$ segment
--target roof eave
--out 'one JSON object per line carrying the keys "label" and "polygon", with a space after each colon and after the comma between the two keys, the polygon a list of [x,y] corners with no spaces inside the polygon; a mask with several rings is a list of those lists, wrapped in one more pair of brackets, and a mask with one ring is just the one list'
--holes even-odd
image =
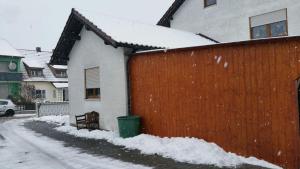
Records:
{"label": "roof eave", "polygon": [[170,20],[171,20],[173,16],[176,12],[181,6],[185,1],[186,0],[175,0],[173,4],[170,7],[165,13],[162,18],[158,21],[157,25],[168,27],[170,27]]}
{"label": "roof eave", "polygon": [[[54,48],[53,54],[50,61],[50,64],[55,65],[67,65],[69,58],[68,56],[77,38],[73,39],[68,39],[71,38],[68,34],[69,29],[71,29],[70,26],[71,22],[76,21],[77,21],[88,30],[92,31],[99,37],[104,40],[105,45],[110,45],[116,48],[118,47],[122,47],[131,48],[137,50],[141,50],[160,49],[165,47],[150,46],[137,44],[118,42],[104,32],[94,24],[74,9],[72,9],[72,11],[65,26],[60,38],[55,49]],[[61,50],[65,52],[64,53],[60,52],[60,48],[62,48],[67,42],[72,43],[68,45],[70,46],[67,50]],[[76,36],[78,36],[78,32]]]}

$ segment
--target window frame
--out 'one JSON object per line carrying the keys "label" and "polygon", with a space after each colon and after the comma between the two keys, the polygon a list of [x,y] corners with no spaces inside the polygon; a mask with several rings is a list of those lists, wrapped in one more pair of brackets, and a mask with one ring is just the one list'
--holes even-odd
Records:
{"label": "window frame", "polygon": [[[267,36],[266,38],[278,37],[287,36],[288,36],[288,25],[287,27],[288,23],[287,20],[283,20],[283,21],[276,22],[268,24],[263,25],[259,25],[262,26],[266,26],[266,32]],[[278,22],[285,22],[285,27],[286,31],[284,35],[273,36],[272,34],[271,25],[276,23],[280,23]],[[251,29],[250,33],[251,39],[264,39],[262,38],[254,38],[253,29],[259,27],[259,26],[253,27],[252,28],[250,24],[250,31]]]}
{"label": "window frame", "polygon": [[56,69],[54,72],[56,77],[59,78],[67,78],[68,77],[67,72],[67,70],[60,69]]}
{"label": "window frame", "polygon": [[[288,15],[287,8],[283,8],[283,9],[273,11],[261,14],[260,15],[266,14],[282,10],[285,10],[285,13],[286,19],[281,21],[271,23],[262,25],[258,25],[261,26],[265,26],[263,25],[267,26],[267,37],[265,38],[269,38],[278,37],[287,36],[289,35],[288,26]],[[285,21],[286,25],[285,26],[286,31],[286,35],[274,36],[271,35],[271,24],[282,22]],[[253,16],[249,17],[249,27],[250,39],[253,40],[260,39],[264,39],[262,38],[254,38],[253,35],[253,28],[256,28],[254,27],[252,27],[251,22],[251,18],[256,16],[260,16],[258,15]],[[255,26],[257,27],[259,26]]]}
{"label": "window frame", "polygon": [[8,105],[8,101],[0,101],[0,105],[3,106]]}
{"label": "window frame", "polygon": [[[43,69],[31,69],[29,70],[30,74],[30,77],[43,77],[44,76],[43,73]],[[39,74],[40,72],[40,76]]]}
{"label": "window frame", "polygon": [[[34,92],[35,96],[35,99],[46,99],[46,90],[40,89],[36,89]],[[40,97],[37,97],[37,91],[40,91]]]}
{"label": "window frame", "polygon": [[[88,100],[101,100],[101,95],[100,84],[100,80],[99,83],[99,88],[97,88],[87,89],[86,84],[87,83],[86,72],[89,68],[90,69],[98,68],[99,72],[99,76],[100,74],[100,67],[98,66],[96,66],[94,67],[85,68],[84,71],[84,83],[85,99]],[[88,93],[87,90],[91,90],[93,91],[93,95],[89,96],[88,97]],[[99,95],[97,95],[97,90],[99,90]]]}
{"label": "window frame", "polygon": [[211,7],[209,6],[217,5],[217,0],[215,0],[215,3],[213,4],[208,4],[208,0],[204,0],[204,8]]}

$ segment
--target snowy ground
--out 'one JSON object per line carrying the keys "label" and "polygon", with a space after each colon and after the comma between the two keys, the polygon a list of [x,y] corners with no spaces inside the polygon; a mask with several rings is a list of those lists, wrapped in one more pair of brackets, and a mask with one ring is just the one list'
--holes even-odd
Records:
{"label": "snowy ground", "polygon": [[0,118],[0,168],[3,169],[72,169],[114,169],[118,168],[127,169],[143,169],[150,168],[144,166],[123,162],[113,159],[105,157],[93,156],[88,154],[82,153],[78,150],[73,148],[68,147],[64,147],[62,143],[37,134],[20,126],[23,120],[19,119],[9,120],[4,122]]}
{"label": "snowy ground", "polygon": [[33,117],[37,115],[35,114],[15,114],[14,117],[23,118],[29,117]]}
{"label": "snowy ground", "polygon": [[124,146],[129,149],[136,149],[140,151],[145,154],[158,154],[164,157],[171,158],[177,161],[182,162],[187,162],[193,164],[205,164],[214,165],[220,167],[232,167],[237,166],[243,164],[247,164],[256,165],[269,168],[281,168],[262,160],[259,160],[253,157],[245,158],[232,153],[225,152],[222,148],[213,143],[208,143],[203,140],[194,138],[161,138],[149,135],[142,134],[136,137],[125,139],[118,137],[116,133],[111,132],[107,131],[103,131],[97,130],[89,132],[88,130],[78,130],[74,127],[67,125],[69,124],[69,120],[68,116],[48,116],[40,118],[35,118],[35,120],[55,123],[63,125],[55,129],[78,137],[98,139],[104,139],[111,143]]}

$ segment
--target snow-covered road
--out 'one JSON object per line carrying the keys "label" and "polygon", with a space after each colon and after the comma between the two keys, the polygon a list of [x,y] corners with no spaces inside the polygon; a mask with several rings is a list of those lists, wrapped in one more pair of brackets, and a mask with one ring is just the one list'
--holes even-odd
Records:
{"label": "snow-covered road", "polygon": [[145,166],[137,165],[105,157],[93,156],[85,153],[81,153],[78,149],[68,147],[64,147],[62,142],[59,142],[43,136],[37,134],[21,126],[20,125],[22,120],[15,120],[17,119],[4,122],[0,122],[0,169],[33,169],[37,168],[42,169],[120,169],[118,168],[127,169],[139,169],[150,168]]}

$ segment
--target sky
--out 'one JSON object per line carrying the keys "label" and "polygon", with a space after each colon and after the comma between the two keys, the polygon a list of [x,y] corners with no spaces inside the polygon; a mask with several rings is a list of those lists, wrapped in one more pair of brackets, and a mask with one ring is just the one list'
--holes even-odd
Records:
{"label": "sky", "polygon": [[116,17],[120,19],[124,19],[129,20],[151,24],[155,24],[171,5],[174,0],[0,0],[0,38],[6,39],[14,47],[18,49],[34,49],[38,46],[42,48],[42,50],[50,50],[54,49],[67,20],[72,8],[94,11],[101,13],[106,16]]}

